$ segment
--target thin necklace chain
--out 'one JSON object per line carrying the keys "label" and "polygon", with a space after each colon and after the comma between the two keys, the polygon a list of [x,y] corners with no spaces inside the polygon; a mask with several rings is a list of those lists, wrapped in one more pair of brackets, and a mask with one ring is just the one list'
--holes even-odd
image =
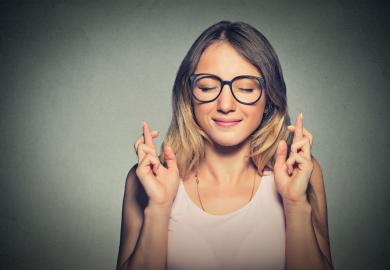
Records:
{"label": "thin necklace chain", "polygon": [[[203,210],[204,211],[206,212],[203,206],[202,201],[200,197],[199,190],[199,186],[198,171],[197,171],[195,175],[195,178],[197,186],[197,190],[198,198],[200,202],[201,206]],[[253,180],[253,184],[252,189],[251,196],[249,200],[250,202],[252,198],[254,193],[255,182],[256,176],[256,171],[254,174]]]}

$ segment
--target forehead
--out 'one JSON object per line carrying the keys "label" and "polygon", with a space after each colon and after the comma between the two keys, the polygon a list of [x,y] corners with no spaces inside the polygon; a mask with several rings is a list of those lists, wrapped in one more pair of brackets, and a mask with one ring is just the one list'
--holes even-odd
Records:
{"label": "forehead", "polygon": [[261,76],[261,74],[254,65],[253,65],[243,56],[231,45],[226,41],[219,41],[212,44],[205,49],[201,56],[197,66],[194,73],[211,73],[216,75],[224,79],[230,79],[236,76],[243,75],[248,75]]}

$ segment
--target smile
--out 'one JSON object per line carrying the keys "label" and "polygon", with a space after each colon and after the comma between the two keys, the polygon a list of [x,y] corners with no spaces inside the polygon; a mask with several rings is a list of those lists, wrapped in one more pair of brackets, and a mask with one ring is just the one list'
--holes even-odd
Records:
{"label": "smile", "polygon": [[231,127],[236,125],[242,120],[236,121],[222,121],[214,120],[214,121],[218,126],[225,127]]}

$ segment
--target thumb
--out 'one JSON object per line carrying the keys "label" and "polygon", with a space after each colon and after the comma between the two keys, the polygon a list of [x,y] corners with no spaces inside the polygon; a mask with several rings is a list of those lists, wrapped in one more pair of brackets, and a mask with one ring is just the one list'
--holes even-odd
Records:
{"label": "thumb", "polygon": [[168,170],[175,169],[175,170],[178,169],[176,161],[176,157],[170,145],[165,145],[164,148],[164,158],[165,158]]}
{"label": "thumb", "polygon": [[282,167],[286,160],[287,152],[287,144],[284,140],[280,140],[280,141],[277,148],[276,155],[275,166],[280,167]]}

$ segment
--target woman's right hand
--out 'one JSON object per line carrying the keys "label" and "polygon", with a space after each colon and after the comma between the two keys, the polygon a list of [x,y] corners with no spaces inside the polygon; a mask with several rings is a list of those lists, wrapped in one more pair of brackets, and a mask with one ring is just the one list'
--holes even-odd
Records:
{"label": "woman's right hand", "polygon": [[176,161],[176,157],[172,149],[169,145],[164,145],[164,158],[167,164],[167,168],[162,165],[159,160],[153,139],[159,135],[158,131],[150,131],[149,126],[145,121],[143,124],[143,135],[133,144],[138,157],[138,165],[136,170],[136,174],[140,180],[149,198],[149,206],[165,207],[170,208],[177,193],[179,182],[179,172]]}

